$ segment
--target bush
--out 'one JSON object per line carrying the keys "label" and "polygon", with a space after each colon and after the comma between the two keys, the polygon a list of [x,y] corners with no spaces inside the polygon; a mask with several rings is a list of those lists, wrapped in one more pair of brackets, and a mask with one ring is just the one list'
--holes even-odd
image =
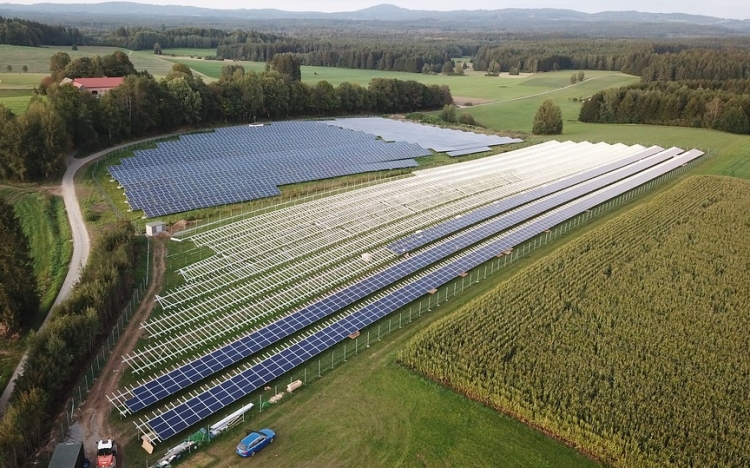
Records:
{"label": "bush", "polygon": [[440,120],[451,123],[456,123],[457,119],[456,106],[452,104],[446,104],[443,109],[440,115]]}
{"label": "bush", "polygon": [[469,113],[462,113],[459,118],[459,123],[460,123],[464,125],[477,126],[477,123],[473,116]]}

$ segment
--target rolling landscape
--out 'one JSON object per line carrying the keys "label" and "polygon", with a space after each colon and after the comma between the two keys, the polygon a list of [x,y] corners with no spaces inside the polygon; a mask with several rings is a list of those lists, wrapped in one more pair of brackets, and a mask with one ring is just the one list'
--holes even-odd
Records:
{"label": "rolling landscape", "polygon": [[750,463],[746,422],[750,409],[746,330],[750,311],[747,229],[750,168],[750,20],[733,11],[729,20],[687,12],[576,11],[576,7],[431,11],[408,6],[378,5],[347,12],[289,11],[284,8],[230,9],[109,2],[97,4],[0,4],[0,329],[0,467],[58,464],[66,442],[103,467],[231,467],[244,462],[238,442],[263,466],[646,466],[744,466]]}

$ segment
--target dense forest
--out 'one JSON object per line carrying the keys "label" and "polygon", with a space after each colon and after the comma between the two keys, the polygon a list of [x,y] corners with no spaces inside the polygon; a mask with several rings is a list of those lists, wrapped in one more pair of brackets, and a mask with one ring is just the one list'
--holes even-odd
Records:
{"label": "dense forest", "polygon": [[640,76],[646,81],[657,80],[712,79],[750,78],[750,39],[707,39],[673,42],[653,42],[622,40],[593,41],[589,40],[568,40],[556,38],[527,41],[508,41],[500,45],[484,45],[478,51],[473,61],[474,69],[491,72],[507,72],[514,69],[530,73],[563,70],[610,70]]}
{"label": "dense forest", "polygon": [[750,134],[750,80],[734,80],[722,81],[694,80],[675,82],[650,82],[622,88],[602,91],[594,95],[583,103],[579,118],[582,122],[603,123],[619,123],[669,125],[709,128],[739,134]]}
{"label": "dense forest", "polygon": [[[132,292],[136,254],[134,230],[129,222],[123,221],[100,235],[92,248],[90,259],[83,271],[78,285],[67,299],[52,310],[52,318],[47,327],[32,337],[29,344],[29,354],[23,375],[18,378],[11,401],[0,420],[0,467],[14,468],[25,464],[45,438],[68,393],[68,387],[78,378],[81,362],[85,362],[99,340],[112,325]],[[0,228],[5,210],[0,202]]]}
{"label": "dense forest", "polygon": [[92,42],[91,38],[87,37],[80,32],[78,28],[48,25],[43,23],[15,18],[4,18],[0,15],[0,44],[27,46],[33,46],[37,47],[43,45],[63,46],[76,44],[81,45],[88,44]]}
{"label": "dense forest", "polygon": [[[136,74],[127,56],[118,51],[111,55],[100,58],[79,58],[72,60],[62,51],[51,58],[52,76],[43,82],[42,90],[48,98],[34,97],[25,113],[18,117],[0,105],[0,177],[22,181],[42,180],[62,171],[65,157],[71,146],[91,148],[152,133],[164,133],[186,125],[247,122],[259,119],[274,119],[301,116],[325,116],[345,114],[409,112],[419,110],[438,109],[452,102],[450,90],[445,86],[427,86],[417,82],[392,79],[373,79],[367,88],[345,82],[335,87],[326,81],[311,85],[301,82],[300,61],[292,54],[277,54],[263,73],[247,72],[239,65],[224,66],[220,81],[208,84],[193,76],[191,70],[183,64],[175,64],[167,77],[158,81],[146,72]],[[65,76],[100,76],[101,70],[91,64],[101,63],[125,76],[124,83],[99,98],[78,90],[70,84],[57,84]]]}

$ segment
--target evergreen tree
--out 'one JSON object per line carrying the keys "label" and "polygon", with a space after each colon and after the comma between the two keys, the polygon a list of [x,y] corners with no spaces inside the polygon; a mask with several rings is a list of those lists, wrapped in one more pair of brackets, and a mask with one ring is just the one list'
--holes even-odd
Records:
{"label": "evergreen tree", "polygon": [[12,206],[0,199],[0,334],[10,334],[19,331],[22,326],[30,325],[39,309],[39,301],[33,269],[26,238],[16,217]]}
{"label": "evergreen tree", "polygon": [[533,133],[537,135],[557,135],[562,133],[563,127],[562,113],[560,107],[555,104],[553,100],[547,99],[539,108],[534,119],[533,128]]}

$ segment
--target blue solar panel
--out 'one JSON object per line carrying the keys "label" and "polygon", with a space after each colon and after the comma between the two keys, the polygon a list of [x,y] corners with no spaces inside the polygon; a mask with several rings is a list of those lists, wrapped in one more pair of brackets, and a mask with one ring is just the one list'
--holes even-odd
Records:
{"label": "blue solar panel", "polygon": [[[216,400],[224,407],[287,372],[284,366],[292,356],[299,357],[299,363],[306,361],[344,339],[352,333],[371,324],[424,295],[430,290],[439,287],[457,277],[460,273],[471,270],[496,256],[499,252],[503,252],[571,218],[673,170],[681,165],[700,157],[703,153],[695,149],[685,154],[632,176],[621,183],[606,187],[589,196],[572,201],[554,211],[537,217],[524,224],[518,229],[503,235],[484,246],[382,297],[353,314],[343,318],[196,396],[149,420],[148,424],[162,441],[186,429],[199,420],[205,417],[203,409],[206,400]],[[240,393],[225,397],[225,389],[230,387],[241,388]]]}
{"label": "blue solar panel", "polygon": [[417,167],[415,158],[432,154],[417,145],[403,142],[389,143],[377,139],[374,135],[335,128],[320,122],[280,122],[260,127],[244,126],[218,129],[214,132],[184,136],[178,141],[160,143],[156,149],[135,151],[135,157],[123,159],[120,165],[109,167],[110,175],[123,186],[131,209],[141,209],[149,217],[279,195],[278,186],[366,172]]}
{"label": "blue solar panel", "polygon": [[368,296],[429,266],[515,225],[602,187],[620,180],[670,158],[682,150],[673,149],[639,161],[630,165],[605,174],[595,179],[589,180],[548,197],[526,205],[519,209],[403,260],[395,265],[373,274],[322,299],[294,313],[282,318],[131,390],[132,396],[124,402],[130,412],[136,412],[193,384],[213,373],[210,369],[223,369],[243,359]]}
{"label": "blue solar panel", "polygon": [[491,218],[511,209],[516,208],[524,204],[551,194],[626,166],[642,159],[656,155],[658,155],[650,160],[655,164],[678,154],[683,151],[675,148],[665,151],[660,147],[654,146],[638,153],[553,182],[498,201],[492,204],[463,215],[459,218],[455,218],[423,230],[420,232],[391,243],[388,248],[396,254],[403,254],[459,231],[472,225]]}

